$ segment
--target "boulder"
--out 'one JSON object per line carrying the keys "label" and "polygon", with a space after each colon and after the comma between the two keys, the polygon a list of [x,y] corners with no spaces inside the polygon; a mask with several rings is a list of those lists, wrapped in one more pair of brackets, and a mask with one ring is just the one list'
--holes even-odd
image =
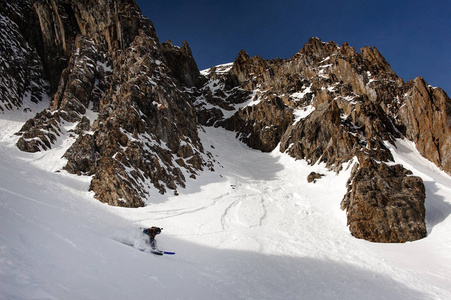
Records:
{"label": "boulder", "polygon": [[347,211],[347,223],[352,236],[374,242],[391,243],[400,243],[417,240],[427,236],[425,217],[425,189],[422,179],[416,176],[412,176],[412,172],[399,165],[390,165],[376,162],[368,157],[360,164],[356,165],[348,182],[348,190],[342,201],[341,207]]}
{"label": "boulder", "polygon": [[309,183],[316,183],[317,180],[322,178],[322,177],[326,175],[314,172],[311,172],[307,177],[308,184]]}

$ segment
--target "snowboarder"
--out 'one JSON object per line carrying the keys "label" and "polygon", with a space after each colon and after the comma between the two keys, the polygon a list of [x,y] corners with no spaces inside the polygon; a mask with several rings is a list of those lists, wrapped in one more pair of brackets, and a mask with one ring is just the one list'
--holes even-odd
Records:
{"label": "snowboarder", "polygon": [[153,226],[154,227],[148,228],[143,230],[143,233],[149,236],[149,244],[151,245],[152,249],[156,249],[156,243],[155,236],[158,234],[160,234],[163,228],[161,228]]}

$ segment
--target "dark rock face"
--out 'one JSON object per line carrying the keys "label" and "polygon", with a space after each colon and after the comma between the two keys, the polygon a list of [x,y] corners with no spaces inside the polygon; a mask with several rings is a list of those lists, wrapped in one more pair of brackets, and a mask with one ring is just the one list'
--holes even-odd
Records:
{"label": "dark rock face", "polygon": [[225,65],[223,66],[212,67],[208,72],[208,80],[204,79],[204,85],[200,88],[187,91],[191,98],[196,110],[199,124],[207,126],[220,126],[224,121],[236,113],[235,105],[242,105],[252,97],[252,93],[234,85],[233,80],[229,72],[231,65]]}
{"label": "dark rock face", "polygon": [[48,98],[48,83],[45,76],[42,60],[38,52],[38,48],[34,47],[32,39],[37,33],[34,27],[26,29],[25,19],[31,22],[36,22],[35,16],[30,13],[30,3],[26,1],[20,3],[5,1],[0,1],[0,44],[0,113],[9,110],[21,108],[26,109],[30,101],[36,103],[40,102]]}
{"label": "dark rock face", "polygon": [[94,42],[86,36],[80,35],[76,39],[74,45],[75,49],[68,66],[61,74],[60,83],[53,97],[50,108],[38,114],[35,118],[28,121],[22,128],[19,133],[21,137],[18,142],[18,147],[23,151],[35,152],[51,148],[51,144],[56,141],[56,136],[62,135],[61,124],[63,122],[77,123],[82,120],[82,116],[90,104],[98,106],[100,93],[98,86],[95,86],[96,78],[100,83],[99,73],[96,67],[98,55]]}
{"label": "dark rock face", "polygon": [[[343,117],[336,101],[332,100],[331,102],[325,102],[321,104],[308,116],[290,127],[285,133],[281,141],[280,151],[287,153],[296,158],[304,159],[313,164],[319,161],[325,163],[327,167],[339,171],[343,163],[347,162],[355,156],[360,158],[368,156],[383,161],[393,160],[391,154],[384,145],[381,135],[391,139],[390,131],[379,129],[386,126],[378,118],[376,114],[372,118],[367,116],[368,112],[361,108],[365,103],[356,104],[353,113],[347,118]],[[374,113],[371,109],[369,113]]]}
{"label": "dark rock face", "polygon": [[384,163],[377,163],[371,159],[365,159],[360,166],[355,168],[348,183],[348,191],[342,202],[342,208],[347,210],[349,228],[353,236],[375,242],[397,243],[417,240],[426,237],[425,210],[424,204],[425,198],[425,190],[422,179],[415,176],[411,176],[411,172],[399,165],[390,166]]}
{"label": "dark rock face", "polygon": [[189,88],[194,87],[200,87],[202,84],[202,77],[201,77],[198,69],[197,64],[194,59],[190,48],[187,42],[185,40],[182,47],[177,47],[173,45],[171,41],[167,41],[161,45],[163,54],[165,58],[167,64],[172,74],[180,83]]}
{"label": "dark rock face", "polygon": [[405,126],[405,135],[416,144],[417,148],[421,154],[451,174],[451,101],[447,94],[439,88],[433,88],[426,83],[423,78],[418,77],[412,82],[408,83],[409,88],[404,97],[405,105],[400,109],[399,116]]}
{"label": "dark rock face", "polygon": [[42,39],[39,43],[43,46],[44,51],[40,54],[44,62],[44,67],[49,80],[51,93],[55,92],[59,84],[59,77],[63,70],[67,67],[71,52],[73,51],[74,42],[79,30],[70,5],[68,5],[62,1],[29,1],[33,7],[34,12],[39,22],[31,25],[41,29],[39,33]]}
{"label": "dark rock face", "polygon": [[[93,175],[90,188],[99,200],[114,205],[133,207],[142,206],[149,190],[156,188],[162,193],[185,186],[186,175],[192,177],[205,168],[212,168],[209,156],[205,152],[198,136],[196,114],[188,94],[183,92],[182,86],[189,87],[199,86],[202,80],[187,43],[181,48],[160,44],[152,23],[142,16],[134,1],[62,1],[49,0],[45,1],[29,1],[29,9],[36,22],[24,25],[39,27],[42,40],[37,41],[43,46],[42,62],[51,82],[49,90],[54,92],[50,107],[29,120],[19,132],[20,138],[17,145],[21,150],[33,152],[49,149],[57,139],[70,135],[77,138],[64,156],[68,161],[65,169],[69,172],[81,175]],[[91,120],[87,117],[97,114],[96,118]],[[76,129],[67,131],[68,126]]]}
{"label": "dark rock face", "polygon": [[326,163],[327,167],[333,167],[340,169],[342,163],[349,161],[356,153],[359,148],[359,139],[343,128],[339,109],[335,101],[329,104],[328,102],[322,104],[307,118],[302,120],[288,129],[281,140],[280,151],[289,153],[292,156],[300,159],[304,159],[313,164],[319,160]]}
{"label": "dark rock face", "polygon": [[240,132],[240,139],[254,149],[258,149],[264,152],[271,152],[277,145],[287,128],[292,122],[293,117],[292,110],[286,107],[280,98],[275,97],[269,101],[261,102],[253,106],[248,106],[241,110],[240,110],[230,118],[224,121],[222,124],[225,128],[233,131],[235,130]]}
{"label": "dark rock face", "polygon": [[[203,156],[203,148],[197,135],[197,126],[194,110],[191,106],[186,95],[177,89],[172,78],[167,76],[167,68],[152,57],[152,47],[156,44],[146,36],[137,36],[130,48],[125,51],[123,63],[127,68],[119,74],[123,79],[117,91],[105,95],[100,106],[102,110],[92,127],[97,151],[100,157],[95,175],[90,188],[112,205],[130,205],[124,199],[133,199],[130,206],[139,206],[144,203],[138,202],[145,196],[144,191],[153,187],[164,193],[167,188],[175,190],[178,185],[184,187],[185,178],[180,168],[184,168],[193,176],[207,164]],[[83,151],[82,139],[73,145]],[[114,76],[112,82],[121,82]],[[163,59],[160,55],[161,63]]]}

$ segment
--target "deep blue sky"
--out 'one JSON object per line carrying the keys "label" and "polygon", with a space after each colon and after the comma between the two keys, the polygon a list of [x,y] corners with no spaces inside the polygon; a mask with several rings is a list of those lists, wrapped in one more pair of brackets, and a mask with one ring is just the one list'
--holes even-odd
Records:
{"label": "deep blue sky", "polygon": [[376,46],[392,67],[395,72],[406,81],[422,75],[430,85],[442,87],[451,96],[451,4],[450,0],[424,1],[412,0],[408,1],[384,0],[373,1],[361,0],[336,1],[316,0],[238,1],[234,0],[220,1],[193,0],[189,1],[166,0],[162,1],[151,1],[137,0],[143,14],[153,21],[161,42],[170,39],[176,45],[181,45],[184,40],[188,41],[200,70],[216,65],[233,61],[242,48],[251,55],[259,55],[265,59],[290,57],[301,49],[311,36],[315,36],[324,41],[334,41],[341,45],[345,42],[359,50],[364,46]]}

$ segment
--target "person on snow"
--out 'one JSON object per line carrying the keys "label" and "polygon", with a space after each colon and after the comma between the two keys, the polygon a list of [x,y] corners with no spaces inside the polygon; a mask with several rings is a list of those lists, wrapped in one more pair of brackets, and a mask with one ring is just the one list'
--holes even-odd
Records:
{"label": "person on snow", "polygon": [[153,226],[154,227],[148,228],[143,230],[143,233],[149,236],[149,243],[154,250],[156,247],[156,243],[155,236],[158,234],[160,234],[163,228],[161,228]]}

